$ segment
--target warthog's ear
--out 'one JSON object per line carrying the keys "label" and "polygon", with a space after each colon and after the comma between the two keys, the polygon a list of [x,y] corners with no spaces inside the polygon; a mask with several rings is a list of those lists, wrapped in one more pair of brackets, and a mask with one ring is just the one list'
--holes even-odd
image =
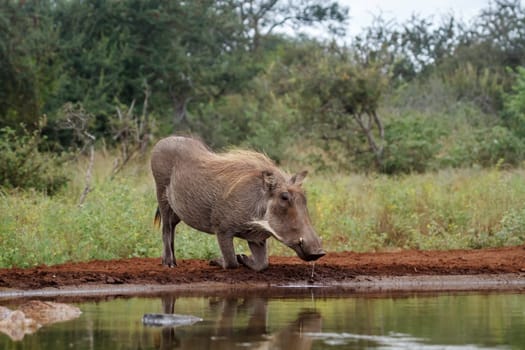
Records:
{"label": "warthog's ear", "polygon": [[308,173],[307,169],[302,171],[296,174],[291,177],[290,182],[293,186],[294,184],[300,186],[303,182]]}
{"label": "warthog's ear", "polygon": [[275,175],[271,172],[266,170],[262,172],[263,182],[263,188],[267,191],[271,192],[275,189],[276,185],[276,180]]}

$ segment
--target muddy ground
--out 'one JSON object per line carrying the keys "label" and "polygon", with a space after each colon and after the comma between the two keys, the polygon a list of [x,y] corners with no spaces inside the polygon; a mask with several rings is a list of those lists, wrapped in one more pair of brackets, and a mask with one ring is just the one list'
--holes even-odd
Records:
{"label": "muddy ground", "polygon": [[495,249],[439,251],[408,251],[373,253],[330,253],[315,263],[315,272],[312,280],[312,265],[294,257],[270,257],[270,267],[262,272],[254,272],[244,267],[234,270],[226,270],[213,266],[202,260],[177,260],[178,266],[172,269],[160,265],[160,258],[138,258],[104,261],[93,261],[22,269],[18,268],[0,269],[0,291],[19,290],[58,289],[95,286],[100,287],[121,286],[158,286],[171,285],[192,287],[197,286],[206,289],[207,284],[215,287],[219,285],[245,288],[256,286],[308,285],[321,286],[342,286],[383,279],[391,281],[417,281],[423,279],[427,281],[460,281],[469,279],[494,282],[498,285],[518,281],[518,289],[525,289],[525,246],[519,246]]}

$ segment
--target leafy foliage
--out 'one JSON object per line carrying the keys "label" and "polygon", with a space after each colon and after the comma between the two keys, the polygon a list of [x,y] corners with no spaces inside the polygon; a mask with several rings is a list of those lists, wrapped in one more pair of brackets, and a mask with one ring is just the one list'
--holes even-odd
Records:
{"label": "leafy foliage", "polygon": [[[45,114],[50,122],[43,131],[49,149],[57,152],[79,146],[78,134],[63,128],[64,106],[81,106],[89,117],[89,133],[97,143],[121,149],[123,165],[137,147],[144,153],[149,140],[175,132],[197,134],[215,148],[241,145],[264,151],[279,161],[316,161],[321,169],[329,166],[339,170],[379,171],[391,174],[470,165],[494,166],[502,160],[515,167],[523,161],[523,74],[518,67],[525,66],[524,9],[519,0],[499,0],[491,3],[470,23],[464,23],[451,15],[438,20],[416,16],[403,23],[378,17],[362,34],[349,39],[347,46],[313,39],[306,35],[291,37],[283,33],[284,28],[300,31],[307,27],[323,27],[340,36],[348,18],[348,10],[334,1],[324,2],[318,0],[268,1],[87,1],[45,0],[36,2],[5,1],[0,3],[0,68],[0,127],[8,126],[22,135],[21,122],[30,130],[38,128],[38,117]],[[148,124],[133,146],[122,135]]]}
{"label": "leafy foliage", "polygon": [[504,122],[506,126],[522,139],[525,139],[525,67],[517,67],[516,81],[512,88],[512,91],[505,96],[505,104],[503,114]]}
{"label": "leafy foliage", "polygon": [[61,69],[58,65],[54,64],[58,59],[57,35],[52,18],[46,12],[50,5],[50,1],[30,2],[3,1],[0,5],[0,64],[0,128],[7,127],[17,130],[22,123],[31,129],[38,127],[37,116],[41,115],[42,108],[56,91]]}
{"label": "leafy foliage", "polygon": [[387,79],[378,66],[361,64],[350,57],[347,51],[332,47],[324,47],[313,44],[306,44],[295,55],[303,54],[303,59],[293,66],[290,78],[293,88],[299,92],[296,103],[301,112],[297,122],[314,137],[318,139],[329,153],[335,148],[335,152],[344,152],[343,158],[350,160],[357,154],[372,154],[372,158],[379,168],[382,162],[384,137],[383,122],[378,114],[379,100],[386,86]]}
{"label": "leafy foliage", "polygon": [[399,118],[388,123],[385,128],[386,142],[385,158],[382,171],[388,174],[405,173],[417,172],[422,173],[429,170],[433,163],[433,159],[435,158],[441,147],[439,140],[444,133],[444,130],[440,130],[440,126],[436,123],[418,117],[406,116],[408,117]]}
{"label": "leafy foliage", "polygon": [[477,162],[484,166],[494,165],[501,162],[513,166],[519,165],[525,158],[525,148],[524,140],[517,137],[508,129],[501,126],[495,126],[495,127],[483,130],[479,130],[476,134],[476,139],[477,143],[474,152]]}
{"label": "leafy foliage", "polygon": [[42,143],[40,133],[45,121],[41,121],[40,128],[31,132],[24,130],[22,135],[16,133],[13,129],[6,127],[0,129],[0,186],[11,188],[31,188],[51,194],[55,193],[67,183],[68,177],[63,166],[65,158],[52,153],[39,151],[39,147]]}

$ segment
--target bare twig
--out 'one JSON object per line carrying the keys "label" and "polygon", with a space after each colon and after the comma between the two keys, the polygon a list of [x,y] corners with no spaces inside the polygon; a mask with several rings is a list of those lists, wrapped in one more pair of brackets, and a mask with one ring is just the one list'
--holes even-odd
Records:
{"label": "bare twig", "polygon": [[135,99],[128,108],[124,108],[116,107],[117,119],[113,126],[113,140],[119,142],[119,154],[114,163],[111,175],[113,177],[124,168],[124,166],[138,155],[144,155],[148,144],[151,139],[151,124],[148,118],[147,110],[149,97],[151,93],[149,87],[145,82],[144,95],[144,101],[142,111],[142,115],[135,117],[133,113],[135,105]]}
{"label": "bare twig", "polygon": [[94,164],[95,156],[94,145],[97,138],[89,132],[89,122],[93,117],[90,113],[86,112],[83,107],[79,104],[66,103],[62,108],[63,117],[62,118],[61,127],[64,129],[73,131],[74,135],[82,145],[82,147],[78,153],[82,155],[89,146],[89,160],[88,167],[86,171],[85,181],[85,185],[79,200],[79,207],[81,207],[85,201],[88,194],[91,190],[92,171]]}
{"label": "bare twig", "polygon": [[90,191],[92,190],[91,187],[92,171],[94,163],[95,158],[94,145],[95,144],[91,143],[90,148],[90,157],[88,167],[86,171],[85,182],[85,186],[83,191],[80,197],[79,203],[79,207],[82,207],[87,196]]}

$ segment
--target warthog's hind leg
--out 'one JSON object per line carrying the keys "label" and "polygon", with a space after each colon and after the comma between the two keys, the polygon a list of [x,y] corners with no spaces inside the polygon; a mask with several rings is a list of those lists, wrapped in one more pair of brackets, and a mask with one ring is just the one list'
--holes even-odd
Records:
{"label": "warthog's hind leg", "polygon": [[174,239],[175,227],[181,220],[173,211],[168,205],[167,207],[161,208],[162,228],[163,250],[162,264],[167,266],[172,267],[176,266],[176,261],[174,251]]}
{"label": "warthog's hind leg", "polygon": [[262,271],[268,267],[267,245],[266,240],[262,242],[248,242],[249,247],[252,253],[251,258],[243,254],[237,256],[238,262],[256,271]]}
{"label": "warthog's hind leg", "polygon": [[157,190],[158,212],[159,212],[162,226],[162,237],[163,245],[162,264],[171,267],[177,266],[174,252],[174,234],[176,225],[181,221],[180,219],[173,210],[168,201],[167,188],[163,182],[156,182]]}

